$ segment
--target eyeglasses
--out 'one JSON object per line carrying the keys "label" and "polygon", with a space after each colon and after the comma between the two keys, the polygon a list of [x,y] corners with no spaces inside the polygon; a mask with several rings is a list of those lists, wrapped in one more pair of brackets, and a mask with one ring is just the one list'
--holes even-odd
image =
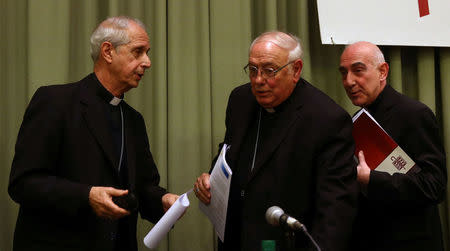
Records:
{"label": "eyeglasses", "polygon": [[[277,69],[274,69],[270,67],[260,69],[262,78],[267,79],[275,77],[276,73],[280,71],[284,68],[290,64],[294,62],[294,61],[290,62],[289,62],[286,64]],[[245,72],[245,73],[249,75],[250,78],[254,78],[257,77],[259,69],[259,68],[253,65],[249,64],[248,64],[243,68]]]}

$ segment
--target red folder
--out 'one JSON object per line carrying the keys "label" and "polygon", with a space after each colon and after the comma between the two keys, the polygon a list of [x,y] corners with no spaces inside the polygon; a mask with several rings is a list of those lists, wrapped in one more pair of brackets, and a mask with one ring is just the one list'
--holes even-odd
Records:
{"label": "red folder", "polygon": [[387,133],[369,113],[365,109],[361,109],[353,118],[353,129],[352,134],[355,141],[355,155],[357,156],[358,152],[362,150],[364,154],[367,165],[373,170],[389,172],[392,176],[393,173],[405,173],[410,170],[415,163]]}

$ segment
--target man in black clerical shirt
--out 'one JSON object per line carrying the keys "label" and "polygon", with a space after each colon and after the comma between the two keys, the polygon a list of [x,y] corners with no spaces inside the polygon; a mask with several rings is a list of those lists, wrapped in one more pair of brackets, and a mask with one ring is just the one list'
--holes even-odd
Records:
{"label": "man in black clerical shirt", "polygon": [[447,177],[445,154],[436,118],[433,113],[427,106],[400,93],[387,84],[389,65],[385,62],[383,54],[377,46],[371,43],[361,41],[348,46],[342,54],[339,69],[342,75],[342,82],[348,96],[354,105],[365,108],[416,164],[406,174],[396,173],[392,175],[382,171],[372,170],[367,166],[364,156],[372,153],[358,152],[359,161],[357,178],[365,192],[361,194],[358,214],[355,224],[353,243],[353,250],[380,251],[424,251],[443,251],[443,243],[440,219],[437,204],[442,201],[445,196]]}
{"label": "man in black clerical shirt", "polygon": [[[14,234],[14,250],[137,250],[136,233],[137,215],[155,223],[179,196],[168,192],[159,186],[159,174],[151,154],[145,124],[141,114],[128,105],[123,99],[125,92],[136,87],[151,63],[147,54],[150,48],[149,39],[144,26],[140,21],[126,17],[112,17],[102,22],[94,31],[91,37],[91,55],[94,62],[94,72],[76,83],[40,87],[34,95],[25,113],[16,144],[16,150],[12,166],[8,191],[12,199],[21,205]],[[129,207],[133,197],[137,200],[138,210]]]}
{"label": "man in black clerical shirt", "polygon": [[[227,153],[227,161],[233,171],[228,205],[224,243],[219,240],[219,250],[261,250],[262,240],[275,240],[279,250],[286,250],[285,237],[283,229],[270,226],[265,219],[265,213],[270,206],[278,206],[305,225],[322,250],[347,251],[355,212],[356,198],[356,165],[353,160],[354,143],[351,137],[352,122],[349,115],[326,95],[300,77],[303,65],[301,44],[295,36],[281,32],[269,32],[261,35],[251,43],[248,63],[244,68],[250,79],[250,83],[235,88],[229,98],[226,115],[226,131],[223,143],[231,146]],[[194,184],[195,195],[207,205],[211,200],[209,174],[204,172]],[[311,243],[303,233],[296,233],[294,243],[294,250],[309,250]]]}

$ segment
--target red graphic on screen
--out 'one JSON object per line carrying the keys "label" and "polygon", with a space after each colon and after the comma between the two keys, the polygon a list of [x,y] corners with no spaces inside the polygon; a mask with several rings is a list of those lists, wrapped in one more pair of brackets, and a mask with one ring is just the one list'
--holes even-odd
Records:
{"label": "red graphic on screen", "polygon": [[428,0],[418,0],[419,8],[419,13],[420,17],[422,17],[428,15],[429,15],[429,9]]}

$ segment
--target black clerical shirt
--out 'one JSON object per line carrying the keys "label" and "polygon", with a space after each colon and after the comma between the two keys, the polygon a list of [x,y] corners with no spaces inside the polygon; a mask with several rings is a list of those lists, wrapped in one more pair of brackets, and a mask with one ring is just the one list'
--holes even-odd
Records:
{"label": "black clerical shirt", "polygon": [[[127,163],[124,131],[122,131],[122,125],[125,126],[123,122],[122,116],[124,116],[124,109],[121,109],[121,107],[123,100],[117,102],[112,101],[114,97],[98,80],[94,74],[97,81],[96,90],[96,94],[106,102],[102,102],[105,113],[106,118],[108,122],[110,132],[112,136],[116,152],[115,157],[116,155],[117,166],[121,162],[118,170],[121,182],[121,188],[126,189],[128,188]],[[123,93],[120,99],[124,97]],[[122,137],[123,139],[124,142],[122,142]]]}
{"label": "black clerical shirt", "polygon": [[[267,147],[269,135],[275,134],[279,133],[275,129],[275,124],[280,115],[291,102],[290,97],[282,103],[269,111],[261,107],[256,110],[251,123],[241,146],[236,168],[233,168],[233,174],[229,197],[229,201],[227,213],[227,228],[232,229],[232,231],[225,231],[230,236],[225,236],[225,239],[241,240],[245,236],[241,236],[241,232],[242,226],[233,226],[232,223],[237,222],[241,223],[246,220],[242,216],[242,205],[245,194],[245,187],[247,182],[254,167],[254,163],[257,163],[261,157],[261,150]],[[240,243],[227,243],[231,244],[236,250],[240,250]],[[241,219],[239,220],[230,220],[232,219]]]}

